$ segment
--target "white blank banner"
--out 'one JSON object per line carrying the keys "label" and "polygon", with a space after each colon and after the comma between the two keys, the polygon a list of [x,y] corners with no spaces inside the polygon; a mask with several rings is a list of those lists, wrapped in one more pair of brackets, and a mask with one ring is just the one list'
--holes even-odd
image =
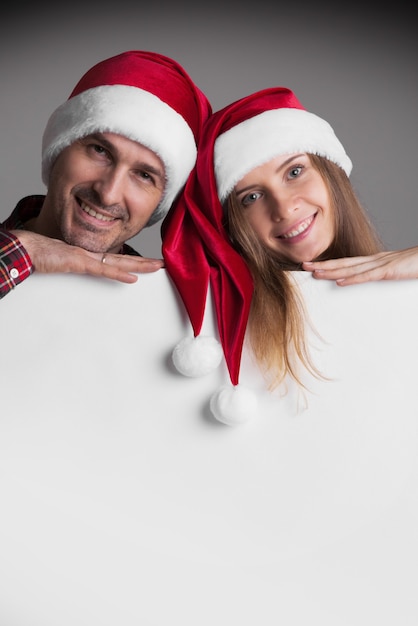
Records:
{"label": "white blank banner", "polygon": [[[296,273],[313,325],[323,339],[311,336],[314,360],[330,381],[306,380],[311,390],[304,399],[290,382],[287,394],[269,393],[245,349],[240,380],[259,394],[259,416],[249,424],[230,428],[211,419],[208,407],[210,395],[228,378],[224,364],[204,378],[186,378],[175,372],[170,360],[171,350],[181,338],[192,333],[184,308],[164,270],[140,277],[134,286],[74,276],[33,276],[1,301],[0,514],[0,626],[372,626],[415,626],[418,622],[418,281],[379,283],[344,288],[312,279],[309,274]],[[214,334],[213,311],[209,301],[203,334]]]}

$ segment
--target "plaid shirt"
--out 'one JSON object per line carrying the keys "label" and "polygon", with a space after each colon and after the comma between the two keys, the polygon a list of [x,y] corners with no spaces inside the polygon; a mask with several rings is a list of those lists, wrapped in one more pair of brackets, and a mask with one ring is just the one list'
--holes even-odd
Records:
{"label": "plaid shirt", "polygon": [[[21,199],[12,213],[3,223],[0,223],[0,299],[9,293],[15,286],[19,284],[32,274],[34,267],[28,253],[17,237],[10,232],[10,230],[24,229],[24,224],[30,219],[38,216],[42,207],[45,195],[32,195]],[[122,254],[140,256],[132,247],[125,243],[122,249]]]}
{"label": "plaid shirt", "polygon": [[17,237],[8,231],[23,228],[26,221],[38,215],[43,204],[44,196],[30,196],[21,200],[16,207],[13,212],[0,226],[0,298],[4,297],[17,285],[27,278],[34,270],[32,262],[28,253]]}

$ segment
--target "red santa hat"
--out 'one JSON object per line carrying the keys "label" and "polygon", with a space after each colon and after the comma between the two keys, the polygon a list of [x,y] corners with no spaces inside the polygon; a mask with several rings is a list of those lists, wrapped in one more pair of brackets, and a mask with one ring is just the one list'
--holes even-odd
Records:
{"label": "red santa hat", "polygon": [[85,73],[71,93],[68,100],[58,107],[50,117],[43,135],[42,156],[42,176],[44,183],[48,185],[51,167],[60,152],[79,138],[97,132],[110,132],[119,134],[138,142],[155,152],[163,161],[166,172],[166,184],[163,197],[147,225],[151,225],[164,217],[176,196],[184,185],[195,163],[202,124],[211,112],[210,102],[182,67],[173,59],[154,52],[133,50],[122,53],[98,63]]}
{"label": "red santa hat", "polygon": [[[352,164],[342,145],[327,122],[304,108],[291,90],[283,87],[275,87],[260,91],[235,102],[212,115],[205,126],[195,168],[174,208],[163,222],[162,229],[165,265],[183,300],[191,322],[194,336],[182,340],[173,352],[174,363],[179,371],[188,376],[203,375],[220,362],[223,352],[232,385],[226,385],[213,395],[210,402],[212,412],[218,420],[227,424],[237,424],[245,422],[257,413],[257,398],[239,383],[240,364],[253,291],[253,281],[245,261],[232,246],[224,226],[224,212],[222,204],[239,180],[254,168],[279,155],[297,152],[307,152],[323,156],[335,162],[350,175]],[[200,337],[209,284],[211,288],[222,350],[215,350],[215,338]]]}

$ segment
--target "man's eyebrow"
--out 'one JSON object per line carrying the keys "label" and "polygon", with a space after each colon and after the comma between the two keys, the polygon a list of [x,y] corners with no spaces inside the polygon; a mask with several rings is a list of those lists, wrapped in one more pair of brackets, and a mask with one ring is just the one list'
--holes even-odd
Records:
{"label": "man's eyebrow", "polygon": [[100,133],[93,133],[84,137],[84,139],[91,139],[97,141],[101,143],[107,148],[109,149],[114,148],[114,145],[110,142]]}
{"label": "man's eyebrow", "polygon": [[[137,165],[138,169],[142,169],[160,178],[165,183],[165,173],[163,169],[154,166],[149,163],[144,161],[140,161]],[[111,150],[116,150],[117,152],[117,147],[100,133],[92,133],[84,138],[89,138],[94,141],[101,143],[106,149]]]}

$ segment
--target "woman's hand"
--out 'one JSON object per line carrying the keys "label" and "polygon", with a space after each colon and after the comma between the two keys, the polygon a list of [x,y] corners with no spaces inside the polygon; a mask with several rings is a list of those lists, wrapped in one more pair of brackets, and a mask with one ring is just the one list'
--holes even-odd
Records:
{"label": "woman's hand", "polygon": [[373,281],[411,279],[418,278],[418,246],[403,250],[384,252],[362,257],[350,257],[317,262],[303,262],[303,269],[311,272],[314,278],[321,279],[334,280],[338,285],[343,286]]}

